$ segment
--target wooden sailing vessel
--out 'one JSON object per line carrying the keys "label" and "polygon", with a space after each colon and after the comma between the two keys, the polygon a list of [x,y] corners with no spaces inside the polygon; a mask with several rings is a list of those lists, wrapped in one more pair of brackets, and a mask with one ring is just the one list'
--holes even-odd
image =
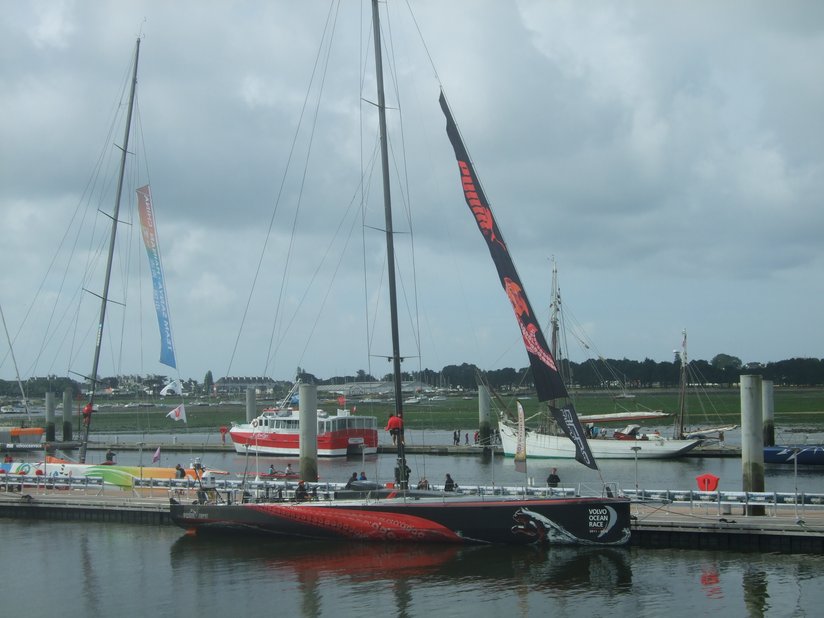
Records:
{"label": "wooden sailing vessel", "polygon": [[[666,438],[660,432],[642,431],[639,422],[646,420],[656,420],[669,415],[660,411],[624,411],[607,414],[580,416],[579,421],[586,423],[586,432],[590,448],[596,459],[662,459],[682,456],[702,443],[699,438]],[[553,458],[568,459],[577,457],[576,449],[557,422],[542,412],[536,415],[541,421],[523,429],[523,450],[528,458]],[[553,262],[551,336],[553,357],[560,359],[560,320],[561,302],[557,277],[557,268]],[[502,447],[505,455],[515,457],[519,450],[519,432],[518,423],[502,415],[499,424]],[[623,427],[610,430],[598,427],[603,423],[631,423]]]}

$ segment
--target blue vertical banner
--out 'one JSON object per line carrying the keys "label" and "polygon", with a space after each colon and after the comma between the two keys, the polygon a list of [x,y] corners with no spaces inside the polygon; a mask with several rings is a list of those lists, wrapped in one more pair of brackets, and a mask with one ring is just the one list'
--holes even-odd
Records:
{"label": "blue vertical banner", "polygon": [[158,321],[161,339],[161,347],[160,362],[172,368],[176,368],[176,363],[164,277],[159,251],[159,246],[154,217],[150,188],[148,185],[137,189],[139,215],[141,223],[142,236],[148,257],[153,284],[154,300]]}

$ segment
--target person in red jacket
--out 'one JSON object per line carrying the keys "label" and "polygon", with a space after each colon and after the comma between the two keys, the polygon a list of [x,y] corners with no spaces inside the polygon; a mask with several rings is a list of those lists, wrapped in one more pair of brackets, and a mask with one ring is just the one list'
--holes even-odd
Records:
{"label": "person in red jacket", "polygon": [[402,426],[402,421],[401,417],[391,413],[390,415],[385,429],[389,432],[392,437],[393,444],[397,444],[400,433]]}

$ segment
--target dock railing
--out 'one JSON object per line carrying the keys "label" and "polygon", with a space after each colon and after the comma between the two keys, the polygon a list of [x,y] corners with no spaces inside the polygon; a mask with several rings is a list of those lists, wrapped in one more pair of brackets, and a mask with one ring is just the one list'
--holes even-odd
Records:
{"label": "dock railing", "polygon": [[681,490],[652,490],[642,489],[636,490],[625,489],[623,493],[639,504],[649,503],[688,504],[691,509],[702,508],[706,511],[711,507],[716,508],[719,515],[730,514],[734,507],[742,507],[745,515],[748,507],[760,506],[767,507],[773,516],[777,516],[780,509],[783,513],[788,509],[795,509],[799,516],[807,509],[821,511],[824,507],[824,494],[800,492],[752,492]]}
{"label": "dock railing", "polygon": [[1,474],[0,479],[0,491],[12,492],[19,491],[72,490],[92,490],[97,493],[102,491],[104,484],[103,479],[99,477],[88,476],[68,477],[56,477],[40,475]]}

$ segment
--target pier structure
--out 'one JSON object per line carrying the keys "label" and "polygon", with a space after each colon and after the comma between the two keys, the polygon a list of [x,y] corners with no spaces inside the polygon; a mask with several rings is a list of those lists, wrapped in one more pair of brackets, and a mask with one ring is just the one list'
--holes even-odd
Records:
{"label": "pier structure", "polygon": [[[632,499],[631,545],[652,548],[717,549],[821,554],[824,549],[824,494],[805,494],[766,492],[707,492],[688,490],[625,490]],[[0,517],[64,521],[89,521],[128,524],[169,525],[169,497],[183,502],[198,500],[198,491],[205,490],[191,479],[140,479],[130,491],[104,486],[101,479],[58,479],[38,477],[0,479]],[[286,481],[254,481],[244,483],[234,479],[215,479],[206,491],[216,491],[231,499],[252,499],[256,496],[270,500],[289,500],[294,493],[295,483]],[[462,487],[463,492],[477,496],[479,500],[505,492],[528,493],[543,492],[560,498],[580,494],[581,487],[544,488],[524,487]],[[342,484],[315,483],[312,492],[320,502],[329,499],[342,488]],[[751,516],[746,513],[751,505],[759,505],[766,511],[763,516]]]}

